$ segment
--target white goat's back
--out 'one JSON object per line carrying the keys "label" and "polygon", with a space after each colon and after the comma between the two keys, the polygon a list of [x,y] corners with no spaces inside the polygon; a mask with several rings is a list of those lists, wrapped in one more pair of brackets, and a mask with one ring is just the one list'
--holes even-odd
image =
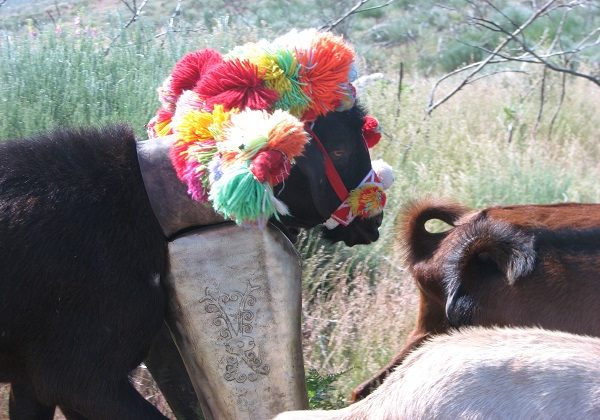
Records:
{"label": "white goat's back", "polygon": [[307,419],[375,419],[379,420],[406,419],[530,419],[600,419],[600,338],[595,338],[533,328],[497,328],[489,329],[477,327],[435,337],[410,355],[401,366],[397,368],[375,392],[365,399],[341,410],[332,411],[292,412],[280,414],[276,420]]}

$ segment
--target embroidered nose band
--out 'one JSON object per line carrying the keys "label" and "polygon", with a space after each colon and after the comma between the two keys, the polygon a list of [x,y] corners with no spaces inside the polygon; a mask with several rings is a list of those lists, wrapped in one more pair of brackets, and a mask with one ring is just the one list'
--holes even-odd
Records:
{"label": "embroidered nose band", "polygon": [[386,202],[386,196],[381,181],[372,168],[369,173],[358,186],[349,193],[347,197],[324,224],[329,230],[333,229],[339,225],[347,226],[357,217],[367,218],[372,217],[382,212]]}

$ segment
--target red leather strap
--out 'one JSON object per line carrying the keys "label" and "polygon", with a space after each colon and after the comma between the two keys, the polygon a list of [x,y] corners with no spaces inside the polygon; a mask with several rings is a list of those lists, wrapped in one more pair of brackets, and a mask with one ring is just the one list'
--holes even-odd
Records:
{"label": "red leather strap", "polygon": [[348,198],[349,193],[337,171],[327,151],[318,137],[311,129],[311,123],[307,122],[305,125],[305,130],[320,149],[324,159],[325,165],[326,175],[332,188],[335,192],[342,203]]}

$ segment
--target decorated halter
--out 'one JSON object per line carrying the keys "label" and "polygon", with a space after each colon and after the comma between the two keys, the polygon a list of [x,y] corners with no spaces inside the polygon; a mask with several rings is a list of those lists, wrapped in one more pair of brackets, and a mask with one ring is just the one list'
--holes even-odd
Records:
{"label": "decorated halter", "polygon": [[[330,228],[350,223],[354,217],[371,217],[382,211],[385,201],[384,185],[379,175],[372,171],[356,189],[348,192],[321,142],[311,129],[315,119],[330,112],[350,109],[355,103],[355,91],[351,83],[355,79],[354,52],[341,38],[330,33],[308,30],[299,32],[293,31],[269,43],[262,41],[237,47],[224,57],[215,50],[206,49],[186,54],[174,67],[170,75],[158,90],[161,106],[148,125],[148,137],[175,135],[175,141],[170,151],[170,157],[178,178],[187,185],[188,192],[193,199],[203,203],[210,201],[215,210],[240,224],[257,223],[262,227],[270,217],[289,214],[286,205],[276,198],[272,188],[287,178],[295,161],[311,137],[325,156],[327,177],[342,204],[325,224]],[[362,136],[371,147],[378,141],[377,122],[373,117],[365,117]]]}

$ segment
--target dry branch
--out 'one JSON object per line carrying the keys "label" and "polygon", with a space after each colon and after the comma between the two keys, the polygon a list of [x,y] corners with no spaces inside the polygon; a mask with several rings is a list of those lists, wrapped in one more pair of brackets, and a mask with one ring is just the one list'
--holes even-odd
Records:
{"label": "dry branch", "polygon": [[[180,17],[181,13],[181,0],[178,0],[173,12],[169,20],[169,22],[166,30],[159,34],[155,35],[155,38],[157,38],[167,34],[170,33],[176,32],[175,25],[175,21]],[[161,40],[160,46],[163,47],[166,40],[166,37]]]}
{"label": "dry branch", "polygon": [[[571,66],[572,58],[586,50],[600,46],[600,27],[593,29],[582,37],[576,44],[568,48],[564,48],[561,41],[566,20],[570,12],[576,7],[582,7],[590,4],[590,0],[563,1],[550,0],[535,10],[527,20],[519,26],[515,22],[490,0],[483,0],[486,4],[505,19],[514,28],[508,29],[495,21],[479,16],[470,16],[469,22],[486,30],[503,34],[504,38],[493,50],[480,46],[464,44],[485,52],[487,56],[484,60],[466,65],[444,75],[435,82],[430,93],[427,109],[427,113],[431,114],[435,109],[447,101],[465,86],[483,77],[508,71],[515,72],[519,71],[506,68],[481,76],[475,76],[490,64],[526,63],[543,65],[544,69],[586,79],[600,87],[600,76],[576,70]],[[537,43],[532,43],[525,39],[524,30],[538,19],[558,9],[564,9],[556,33],[551,41],[545,35],[540,38]],[[448,94],[436,101],[436,93],[441,84],[448,79],[463,73],[467,73]],[[468,1],[474,7],[480,3]],[[511,44],[510,50],[506,47]],[[558,63],[559,58],[563,63]]]}
{"label": "dry branch", "polygon": [[355,5],[340,17],[334,21],[328,24],[321,26],[318,30],[323,30],[330,31],[340,24],[345,20],[351,16],[355,14],[385,7],[392,3],[395,0],[389,0],[382,4],[375,6],[370,7],[363,9],[359,9],[371,0],[359,0]]}
{"label": "dry branch", "polygon": [[[469,65],[469,67],[474,69],[447,94],[436,102],[435,97],[436,90],[440,83],[439,80],[434,86],[430,95],[430,98],[427,109],[427,113],[430,114],[438,107],[447,101],[466,85],[471,82],[474,77],[497,56],[498,53],[503,49],[537,19],[548,12],[556,1],[557,0],[550,0],[542,6],[531,15],[525,22],[512,32],[501,42],[496,47],[485,59],[473,65]],[[444,75],[444,79],[448,77]],[[457,70],[452,73],[457,73]]]}
{"label": "dry branch", "polygon": [[128,9],[132,12],[132,16],[127,22],[119,31],[116,35],[112,37],[107,47],[105,49],[103,54],[108,55],[110,49],[116,41],[121,35],[123,31],[127,29],[130,25],[138,19],[142,11],[146,4],[147,4],[148,0],[143,0],[142,4],[138,8],[136,0],[132,0],[131,4],[125,0],[121,0],[122,3],[126,5]]}
{"label": "dry branch", "polygon": [[397,96],[396,100],[397,104],[395,116],[396,121],[397,121],[400,115],[401,105],[401,96],[403,88],[402,82],[403,84],[404,68],[404,64],[402,61],[399,66],[398,84],[397,87]]}

